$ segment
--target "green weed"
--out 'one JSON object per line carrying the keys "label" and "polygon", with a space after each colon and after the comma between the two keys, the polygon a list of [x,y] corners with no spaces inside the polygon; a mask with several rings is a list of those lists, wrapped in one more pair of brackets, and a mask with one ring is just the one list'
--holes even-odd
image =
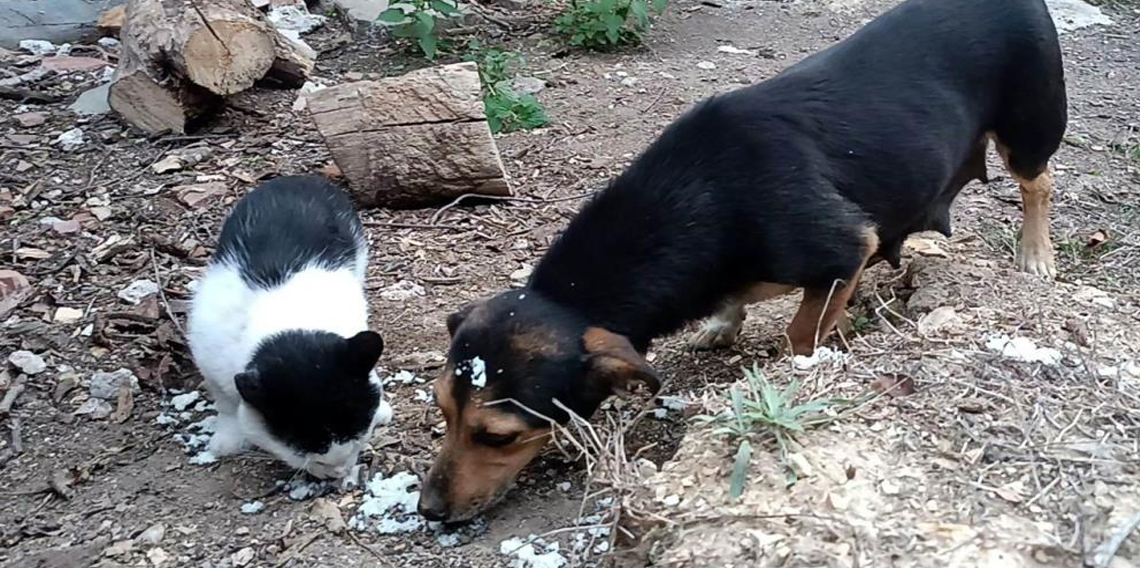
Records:
{"label": "green weed", "polygon": [[802,384],[795,380],[782,390],[771,384],[758,366],[754,365],[751,370],[745,369],[745,389],[736,384],[729,392],[729,408],[714,416],[698,416],[697,420],[707,424],[720,425],[712,432],[739,442],[730,483],[730,497],[734,499],[743,494],[752,449],[751,440],[756,434],[769,435],[775,439],[779,452],[780,460],[788,471],[789,484],[795,481],[795,472],[787,465],[786,458],[789,446],[795,435],[811,427],[830,422],[835,417],[825,411],[834,407],[849,402],[838,399],[820,399],[801,403],[797,401]]}
{"label": "green weed", "polygon": [[439,51],[442,41],[438,35],[439,21],[456,16],[460,13],[458,0],[397,0],[378,16],[378,22],[391,27],[397,38],[414,39],[425,57],[430,60],[434,60]]}
{"label": "green weed", "polygon": [[517,68],[522,62],[522,56],[516,52],[507,51],[497,48],[482,49],[476,44],[464,59],[478,63],[479,75],[482,86],[485,111],[490,129],[495,133],[537,128],[547,125],[549,120],[544,108],[533,95],[515,93],[510,84]]}
{"label": "green weed", "polygon": [[622,45],[635,45],[640,44],[651,23],[651,12],[658,15],[663,12],[667,4],[667,0],[571,0],[571,7],[555,20],[555,32],[567,38],[571,46],[592,49],[604,49]]}

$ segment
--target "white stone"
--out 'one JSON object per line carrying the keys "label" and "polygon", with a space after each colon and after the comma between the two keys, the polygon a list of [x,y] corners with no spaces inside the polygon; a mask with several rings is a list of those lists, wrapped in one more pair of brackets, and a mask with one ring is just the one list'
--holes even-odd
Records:
{"label": "white stone", "polygon": [[36,375],[46,370],[46,363],[42,357],[29,351],[21,350],[10,354],[7,361],[26,375]]}

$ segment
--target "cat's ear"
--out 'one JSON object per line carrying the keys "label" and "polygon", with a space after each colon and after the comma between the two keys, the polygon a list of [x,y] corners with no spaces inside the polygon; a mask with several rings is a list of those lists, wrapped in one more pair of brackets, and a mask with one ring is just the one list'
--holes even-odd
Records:
{"label": "cat's ear", "polygon": [[383,352],[384,342],[380,334],[370,331],[363,331],[346,340],[349,358],[359,370],[370,371],[378,361]]}
{"label": "cat's ear", "polygon": [[454,338],[455,334],[458,329],[476,307],[477,303],[469,303],[461,308],[457,311],[447,316],[446,323],[449,334],[450,337]]}
{"label": "cat's ear", "polygon": [[259,373],[255,369],[237,374],[234,378],[235,384],[240,395],[247,403],[255,407],[260,407],[266,398],[264,385]]}

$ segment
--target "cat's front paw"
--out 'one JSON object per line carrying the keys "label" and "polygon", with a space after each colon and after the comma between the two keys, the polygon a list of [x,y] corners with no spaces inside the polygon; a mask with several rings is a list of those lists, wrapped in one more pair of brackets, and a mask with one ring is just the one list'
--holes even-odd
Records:
{"label": "cat's front paw", "polygon": [[374,426],[385,425],[390,423],[393,417],[393,410],[391,406],[387,401],[382,399],[378,405],[374,415]]}
{"label": "cat's front paw", "polygon": [[221,457],[239,453],[245,449],[247,445],[246,440],[236,428],[223,427],[219,425],[217,431],[212,435],[208,444],[207,449],[210,453],[216,457]]}

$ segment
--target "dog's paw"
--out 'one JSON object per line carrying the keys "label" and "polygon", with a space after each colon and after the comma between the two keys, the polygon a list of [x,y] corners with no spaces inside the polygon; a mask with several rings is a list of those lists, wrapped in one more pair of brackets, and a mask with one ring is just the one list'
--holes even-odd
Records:
{"label": "dog's paw", "polygon": [[1055,264],[1054,255],[1051,245],[1047,243],[1035,245],[1027,243],[1023,243],[1019,250],[1016,261],[1018,267],[1021,271],[1051,279],[1055,278],[1057,273]]}
{"label": "dog's paw", "polygon": [[698,350],[706,350],[724,348],[734,345],[741,330],[739,323],[735,325],[714,319],[705,323],[700,330],[694,333],[689,339],[688,343],[691,349]]}

